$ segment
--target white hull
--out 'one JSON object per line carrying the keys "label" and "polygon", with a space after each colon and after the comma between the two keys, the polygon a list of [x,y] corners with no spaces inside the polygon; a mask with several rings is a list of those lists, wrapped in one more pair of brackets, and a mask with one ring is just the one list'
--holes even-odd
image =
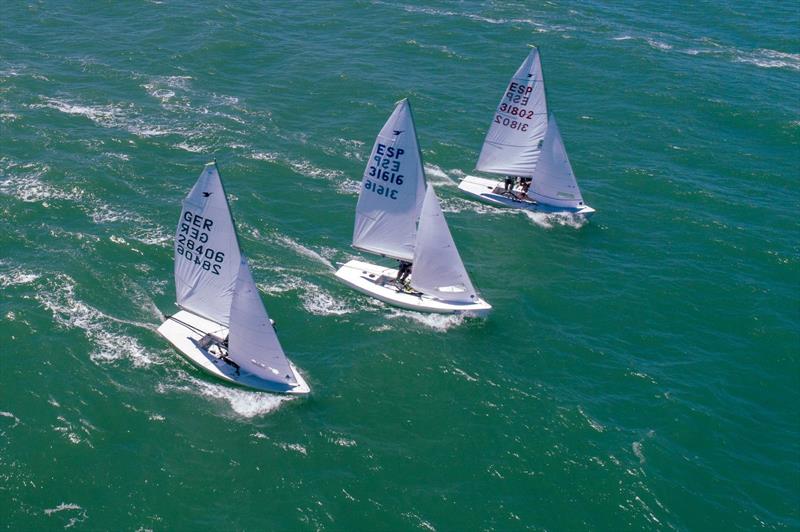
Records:
{"label": "white hull", "polygon": [[304,395],[310,392],[309,387],[295,366],[290,362],[290,366],[298,385],[291,387],[268,381],[242,370],[237,375],[237,369],[214,354],[201,347],[199,342],[207,334],[212,334],[220,339],[224,339],[228,333],[228,328],[184,310],[181,310],[169,318],[158,328],[158,332],[163,336],[190,361],[208,373],[225,381],[242,386],[268,392],[298,395]]}
{"label": "white hull", "polygon": [[588,219],[596,210],[586,205],[579,208],[558,207],[537,202],[526,197],[519,188],[515,189],[515,198],[504,193],[504,181],[467,175],[459,184],[459,189],[484,202],[497,206],[520,209],[545,213],[565,213],[582,216]]}
{"label": "white hull", "polygon": [[487,315],[492,307],[488,303],[481,299],[471,303],[448,302],[426,295],[402,290],[393,282],[397,275],[397,270],[356,260],[351,260],[340,268],[335,275],[350,287],[391,305],[415,311],[436,313],[455,314],[462,314],[481,317]]}

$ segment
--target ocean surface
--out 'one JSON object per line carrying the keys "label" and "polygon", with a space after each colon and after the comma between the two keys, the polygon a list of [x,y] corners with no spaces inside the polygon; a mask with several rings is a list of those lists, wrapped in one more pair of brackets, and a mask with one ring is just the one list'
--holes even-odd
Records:
{"label": "ocean surface", "polygon": [[[624,1],[497,2],[196,2],[165,0],[117,2],[11,1],[3,3],[0,44],[0,526],[12,530],[679,530],[800,529],[800,13],[795,2]],[[175,309],[171,241],[181,202],[207,161],[217,157],[243,247],[285,350],[313,387],[310,399],[291,399],[225,386],[186,363],[154,329]],[[495,309],[486,321],[420,314],[387,307],[347,288],[332,276],[338,264],[360,255],[349,246],[359,183],[372,142],[398,99],[412,102],[428,180],[434,185],[473,283]],[[555,113],[585,200],[598,211],[590,223],[492,208],[466,198],[455,186],[474,166],[486,129],[506,83],[527,54],[529,42],[541,48],[551,110]]]}

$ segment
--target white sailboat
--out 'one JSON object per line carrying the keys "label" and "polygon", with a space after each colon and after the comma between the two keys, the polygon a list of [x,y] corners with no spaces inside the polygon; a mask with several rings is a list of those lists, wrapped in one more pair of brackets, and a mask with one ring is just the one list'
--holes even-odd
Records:
{"label": "white sailboat", "polygon": [[549,213],[564,212],[589,217],[596,211],[584,203],[565,150],[564,144],[552,113],[548,113],[546,93],[539,49],[534,47],[515,73],[499,103],[484,142],[476,167],[478,171],[506,176],[500,180],[468,175],[458,184],[461,190],[485,202],[495,205]]}
{"label": "white sailboat", "polygon": [[229,382],[264,391],[299,395],[308,394],[310,389],[298,370],[285,356],[252,277],[246,257],[241,252],[229,206],[216,164],[208,163],[184,202],[175,237],[175,267],[176,301],[181,310],[164,321],[157,331],[193,363],[210,374]]}
{"label": "white sailboat", "polygon": [[485,315],[492,307],[479,297],[469,278],[456,248],[432,185],[425,188],[425,177],[410,105],[405,99],[398,103],[376,139],[364,174],[356,212],[352,246],[363,251],[398,260],[412,268],[406,283],[398,281],[398,270],[357,260],[346,262],[335,275],[352,288],[395,306],[425,312]]}

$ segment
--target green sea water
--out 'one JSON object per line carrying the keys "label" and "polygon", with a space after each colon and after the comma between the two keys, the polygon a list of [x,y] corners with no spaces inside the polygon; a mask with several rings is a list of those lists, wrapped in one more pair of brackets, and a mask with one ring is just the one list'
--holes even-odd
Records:
{"label": "green sea water", "polygon": [[[160,2],[7,1],[0,20],[0,523],[8,530],[664,530],[800,529],[800,37],[800,11],[794,2],[444,2]],[[174,307],[171,239],[183,199],[207,161],[218,159],[245,252],[286,351],[313,387],[310,399],[288,399],[222,385],[185,362],[154,330]],[[428,180],[435,185],[458,248],[475,285],[494,310],[486,321],[434,316],[393,309],[352,291],[332,277],[337,265],[359,255],[350,246],[358,183],[375,136],[398,100],[412,101]],[[494,108],[509,78],[528,52],[528,42],[541,48],[549,97],[586,202],[599,211],[589,224],[492,208],[467,199],[455,186],[473,168]]]}

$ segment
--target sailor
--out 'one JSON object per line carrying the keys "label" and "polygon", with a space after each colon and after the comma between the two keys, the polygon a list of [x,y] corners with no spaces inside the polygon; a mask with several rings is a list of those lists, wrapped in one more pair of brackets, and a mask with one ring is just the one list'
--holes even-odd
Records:
{"label": "sailor", "polygon": [[514,190],[513,189],[515,182],[515,177],[511,176],[506,176],[504,182],[504,191],[505,193],[509,193]]}
{"label": "sailor", "polygon": [[228,364],[236,369],[236,375],[239,376],[240,374],[240,366],[235,362],[229,358],[228,353],[229,339],[229,335],[225,335],[227,336],[218,344],[220,348],[225,349],[221,353],[220,358]]}
{"label": "sailor", "polygon": [[412,269],[412,263],[404,260],[400,260],[399,263],[398,273],[396,278],[396,282],[400,284],[404,284],[411,273]]}
{"label": "sailor", "polygon": [[527,195],[527,193],[532,181],[532,177],[524,177],[522,178],[521,179],[521,186],[522,194],[523,196]]}

